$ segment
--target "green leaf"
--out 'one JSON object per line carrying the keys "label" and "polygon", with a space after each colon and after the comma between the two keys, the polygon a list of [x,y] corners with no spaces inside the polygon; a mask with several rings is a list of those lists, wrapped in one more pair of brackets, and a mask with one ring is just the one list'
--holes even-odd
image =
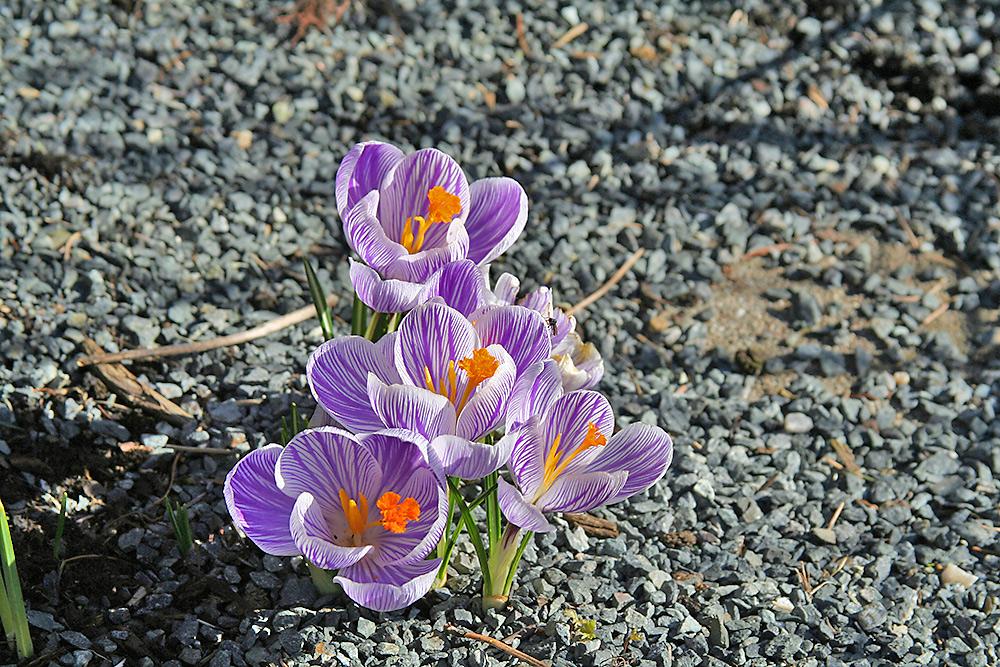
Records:
{"label": "green leaf", "polygon": [[325,292],[320,283],[317,275],[308,259],[304,257],[303,260],[309,289],[316,311],[323,334],[327,341],[335,337],[332,316],[327,305]]}
{"label": "green leaf", "polygon": [[369,307],[361,301],[359,297],[355,293],[352,314],[352,335],[364,336],[367,330],[369,313]]}
{"label": "green leaf", "polygon": [[459,492],[453,478],[449,477],[447,479],[451,492],[454,494],[456,503],[465,523],[468,534],[475,550],[480,563],[480,567],[484,578],[484,590],[489,590],[491,587],[491,580],[488,555],[474,519],[468,506],[464,499]]}
{"label": "green leaf", "polygon": [[53,549],[53,557],[58,560],[61,543],[65,525],[67,506],[67,493],[63,492],[61,499],[61,509],[57,524]]}

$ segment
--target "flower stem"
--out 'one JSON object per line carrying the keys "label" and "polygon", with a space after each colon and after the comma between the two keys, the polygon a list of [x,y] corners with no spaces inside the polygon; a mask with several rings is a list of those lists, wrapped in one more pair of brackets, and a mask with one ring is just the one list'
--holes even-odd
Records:
{"label": "flower stem", "polygon": [[483,605],[484,609],[501,608],[506,605],[514,574],[532,532],[526,532],[523,537],[519,536],[521,528],[509,522],[499,540],[491,549],[488,564],[489,573],[484,572]]}
{"label": "flower stem", "polygon": [[333,580],[330,572],[318,567],[307,561],[307,563],[311,578],[320,595],[330,595],[336,593],[339,587]]}

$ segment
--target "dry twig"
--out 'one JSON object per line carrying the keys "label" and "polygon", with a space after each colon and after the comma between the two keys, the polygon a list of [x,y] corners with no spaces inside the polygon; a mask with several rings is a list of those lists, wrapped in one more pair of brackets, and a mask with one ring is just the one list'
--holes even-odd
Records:
{"label": "dry twig", "polygon": [[[88,369],[99,377],[109,388],[128,403],[166,421],[176,424],[181,424],[195,418],[194,417],[138,378],[121,364],[99,361]],[[84,348],[92,358],[99,357],[103,354],[99,345],[91,339],[84,339]]]}
{"label": "dry twig", "polygon": [[617,283],[621,281],[626,274],[644,253],[644,249],[640,248],[629,257],[626,261],[607,282],[594,292],[575,305],[564,312],[568,316],[572,315],[580,310],[594,303],[610,291]]}
{"label": "dry twig", "polygon": [[535,667],[550,667],[545,663],[512,647],[497,639],[481,634],[465,631],[451,624],[446,624],[445,628],[450,631],[466,638],[473,639],[487,643]]}
{"label": "dry twig", "polygon": [[617,537],[619,533],[617,525],[615,522],[604,519],[585,513],[564,513],[562,517],[575,526],[581,526],[587,535],[598,537],[611,538]]}
{"label": "dry twig", "polygon": [[[196,353],[229,346],[237,345],[254,340],[307,320],[315,315],[314,305],[309,305],[246,331],[234,334],[188,344],[163,346],[158,348],[129,350],[116,353],[105,353],[99,350],[77,360],[79,366],[108,363],[126,360],[148,359]],[[338,295],[328,295],[327,300],[328,306],[333,307],[339,302]]]}

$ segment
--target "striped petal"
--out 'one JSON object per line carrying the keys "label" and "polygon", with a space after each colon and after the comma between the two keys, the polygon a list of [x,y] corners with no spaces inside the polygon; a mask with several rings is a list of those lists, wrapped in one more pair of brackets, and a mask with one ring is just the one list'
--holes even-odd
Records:
{"label": "striped petal", "polygon": [[351,208],[343,218],[343,224],[345,237],[351,247],[365,263],[381,274],[385,275],[386,268],[404,256],[408,256],[406,249],[395,240],[387,237],[377,216],[379,197],[379,191],[372,191]]}
{"label": "striped petal", "polygon": [[673,452],[672,442],[668,434],[660,428],[642,423],[633,423],[614,435],[591,462],[587,471],[601,471],[611,473],[622,470],[627,471],[628,478],[624,486],[612,497],[607,500],[607,504],[619,501],[646,490],[658,481],[664,475],[672,460]]}
{"label": "striped petal", "polygon": [[504,349],[498,345],[490,345],[485,348],[499,363],[498,367],[493,376],[485,380],[477,387],[459,414],[454,434],[472,440],[477,440],[493,430],[502,422],[507,410],[509,398],[512,391],[516,375],[516,368],[513,361]]}
{"label": "striped petal", "polygon": [[442,435],[431,442],[431,446],[437,453],[448,476],[469,480],[481,479],[502,467],[509,459],[515,440],[513,436],[505,436],[493,445],[475,442],[454,435]]}
{"label": "striped petal", "polygon": [[388,174],[404,157],[403,152],[391,144],[375,141],[357,143],[341,162],[336,175],[336,200],[341,219],[361,199],[371,191],[378,190]]}
{"label": "striped petal", "polygon": [[409,218],[427,216],[429,206],[428,193],[436,186],[459,198],[461,210],[452,222],[435,223],[427,232],[424,247],[439,247],[448,227],[455,224],[462,227],[468,215],[470,203],[470,191],[468,182],[460,166],[449,156],[435,149],[423,149],[406,156],[396,164],[380,187],[381,194],[376,215],[387,236],[397,243],[401,240],[406,223]]}
{"label": "striped petal", "polygon": [[376,271],[362,263],[350,258],[350,279],[355,292],[363,303],[377,312],[384,313],[396,313],[405,312],[411,309],[420,302],[425,285],[398,280],[390,279],[383,280]]}
{"label": "striped petal", "polygon": [[558,363],[550,358],[544,361],[532,364],[518,377],[510,398],[506,421],[508,431],[515,425],[527,422],[532,416],[544,414],[553,403],[564,394],[563,383]]}
{"label": "striped petal", "polygon": [[290,522],[291,532],[296,545],[304,557],[311,563],[323,569],[338,569],[350,566],[362,560],[373,551],[373,546],[349,547],[341,546],[335,542],[345,537],[334,535],[329,525],[323,509],[312,494],[304,493],[296,500]]}
{"label": "striped petal", "polygon": [[600,472],[589,472],[576,475],[560,475],[551,486],[535,503],[539,510],[545,512],[585,512],[608,503],[623,487],[629,475],[625,470],[612,473]]}
{"label": "striped petal", "polygon": [[236,526],[265,553],[281,556],[299,555],[300,551],[292,537],[289,523],[296,498],[283,493],[278,487],[275,477],[276,464],[283,448],[278,445],[270,445],[251,452],[237,463],[227,476],[224,485],[224,496],[228,510]]}
{"label": "striped petal", "polygon": [[356,441],[352,435],[331,426],[299,432],[288,444],[281,453],[276,466],[275,475],[278,487],[286,494],[295,497],[305,493],[310,493],[328,516],[328,521],[343,520],[346,526],[339,494],[342,489],[350,499],[357,501],[362,494],[373,502],[382,486],[382,474],[380,465],[370,453]]}
{"label": "striped petal", "polygon": [[456,415],[454,405],[446,398],[426,389],[402,384],[387,385],[370,373],[368,387],[368,392],[372,406],[386,428],[407,429],[418,433],[429,441],[443,433],[455,433]]}
{"label": "striped petal", "polygon": [[361,606],[377,611],[392,611],[404,608],[415,602],[426,594],[433,582],[442,559],[416,561],[405,565],[396,564],[380,568],[373,567],[367,561],[341,570],[334,580],[341,585],[348,597]]}
{"label": "striped petal", "polygon": [[530,365],[548,358],[550,354],[550,336],[545,320],[540,314],[529,309],[518,306],[501,306],[485,308],[476,313],[474,325],[482,345],[498,344],[504,348],[514,361],[518,375],[525,371]]}
{"label": "striped petal", "polygon": [[477,264],[483,264],[491,261],[508,249],[523,231],[527,218],[528,200],[523,188],[511,178],[484,178],[472,183],[470,190],[471,196],[471,207],[466,224],[470,239],[468,257]]}
{"label": "striped petal", "polygon": [[549,532],[555,529],[545,518],[541,510],[529,503],[519,491],[501,477],[498,478],[497,495],[500,509],[509,522],[524,529],[536,532]]}
{"label": "striped petal", "polygon": [[442,304],[431,303],[420,306],[409,313],[403,320],[399,328],[394,361],[399,374],[409,383],[419,387],[427,387],[427,374],[436,385],[449,377],[449,361],[457,361],[469,356],[478,345],[478,338],[471,323],[459,312]]}
{"label": "striped petal", "polygon": [[331,340],[323,344],[310,356],[306,369],[309,384],[316,401],[336,420],[350,430],[356,432],[371,432],[385,427],[371,406],[367,391],[368,374],[372,373],[385,383],[396,383],[400,381],[399,375],[390,361],[377,345],[359,335]]}

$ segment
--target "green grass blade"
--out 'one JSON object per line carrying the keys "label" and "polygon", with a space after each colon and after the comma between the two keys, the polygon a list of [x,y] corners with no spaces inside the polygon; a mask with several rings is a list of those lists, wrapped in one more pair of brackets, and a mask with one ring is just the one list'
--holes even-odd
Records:
{"label": "green grass blade", "polygon": [[505,583],[503,591],[503,595],[509,595],[514,576],[529,540],[534,533],[528,530],[524,535],[514,558],[510,566]]}
{"label": "green grass blade", "polygon": [[465,523],[467,532],[475,550],[480,563],[481,572],[484,578],[484,590],[489,590],[491,586],[491,580],[488,556],[477,526],[469,508],[464,499],[460,494],[458,489],[453,479],[449,477],[448,482],[451,492],[454,494],[456,503]]}
{"label": "green grass blade", "polygon": [[308,259],[304,257],[303,260],[309,289],[316,311],[323,334],[327,341],[335,337],[335,333],[333,325],[333,319],[326,302],[326,295],[312,266]]}
{"label": "green grass blade", "polygon": [[53,558],[58,560],[62,538],[65,526],[67,507],[67,495],[64,491],[61,498],[61,508],[56,530],[53,551]]}
{"label": "green grass blade", "polygon": [[368,323],[369,310],[368,306],[361,301],[359,297],[355,293],[352,314],[352,335],[364,336],[367,329]]}
{"label": "green grass blade", "polygon": [[184,555],[191,551],[193,547],[193,540],[191,534],[188,515],[188,509],[186,505],[177,504],[176,509],[172,506],[171,502],[168,498],[166,504],[168,517],[174,531],[177,540],[180,553]]}
{"label": "green grass blade", "polygon": [[5,509],[0,500],[0,513],[2,517],[0,524],[0,556],[2,563],[3,584],[6,590],[6,602],[9,609],[19,655],[23,658],[31,657],[34,653],[32,641],[30,636],[23,597],[14,557],[13,546]]}

